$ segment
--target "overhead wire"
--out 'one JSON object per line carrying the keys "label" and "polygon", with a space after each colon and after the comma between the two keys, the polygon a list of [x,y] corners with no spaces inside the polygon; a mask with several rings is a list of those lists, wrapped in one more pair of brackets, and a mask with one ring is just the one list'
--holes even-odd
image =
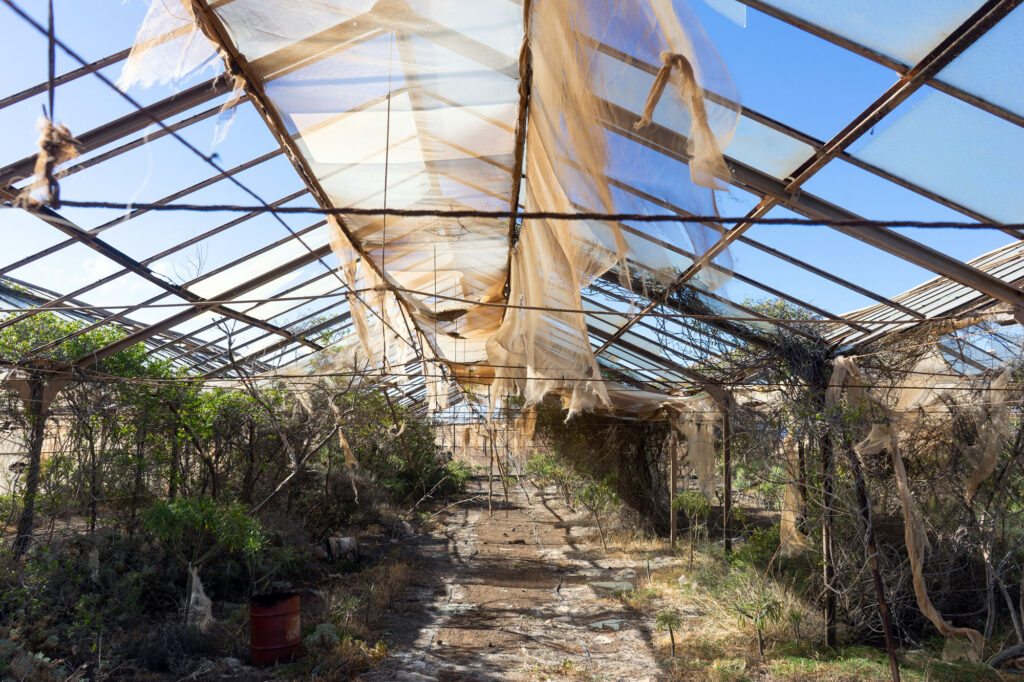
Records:
{"label": "overhead wire", "polygon": [[[311,254],[315,253],[277,213],[278,209],[270,206],[254,191],[238,179],[228,174],[214,159],[214,155],[205,155],[159,117],[153,114],[99,71],[92,71],[94,75],[137,110],[148,118],[163,131],[224,176],[230,182],[260,203],[255,211],[268,212]],[[1,0],[6,4],[18,15],[37,30],[45,34],[47,30],[38,23],[13,0]],[[63,51],[83,66],[89,66],[87,62],[53,34],[50,38],[54,46],[59,45]],[[333,273],[343,285],[347,286],[335,269],[329,267],[321,256],[316,258],[328,271]],[[156,210],[139,205],[123,204],[123,210]],[[397,338],[403,341],[415,351],[415,345],[392,328]],[[365,306],[380,319],[382,323],[390,327],[389,323],[370,306]]]}
{"label": "overhead wire", "polygon": [[[1002,223],[990,221],[923,220],[850,218],[844,219],[787,217],[734,217],[730,216],[600,212],[586,211],[575,212],[551,211],[452,209],[410,209],[379,207],[329,207],[288,206],[271,209],[273,213],[347,216],[504,219],[585,221],[590,220],[623,222],[688,224],[712,222],[732,224],[747,223],[766,226],[821,227],[869,227],[972,230],[977,229],[1004,229],[1024,231],[1024,223]],[[262,206],[231,204],[158,203],[72,200],[63,200],[63,204],[71,207],[87,209],[126,210],[141,209],[157,211],[200,212],[250,212],[268,209]]]}
{"label": "overhead wire", "polygon": [[[461,210],[433,211],[409,209],[381,209],[288,207],[272,208],[242,183],[236,182],[239,187],[262,203],[260,207],[184,204],[157,204],[63,201],[65,205],[84,208],[113,208],[129,210],[195,210],[256,211],[269,212],[312,253],[310,248],[276,213],[306,213],[419,217],[498,218],[584,220],[603,220],[680,223],[713,221],[718,223],[745,222],[768,225],[815,226],[868,226],[963,229],[990,228],[1024,230],[1024,223],[1008,224],[977,222],[931,221],[824,220],[780,218],[725,218],[717,216],[693,216],[601,213],[577,213]],[[689,315],[681,313],[648,314],[648,316],[715,320],[777,322],[796,322],[836,324],[833,320],[734,317],[718,315]],[[595,315],[609,315],[628,318],[630,314],[613,311],[575,310],[465,301],[472,304]],[[52,0],[49,4],[50,72],[50,113],[53,108],[54,52],[58,42],[54,34]],[[52,310],[96,310],[100,308],[193,307],[186,304],[169,304],[146,306],[86,306],[58,308]],[[879,325],[921,324],[922,320],[847,320],[842,322],[856,321]],[[95,74],[140,110],[145,111],[140,105],[101,75]],[[210,158],[203,155],[173,132],[168,132],[213,166],[223,172]],[[10,0],[3,0],[36,27],[41,28]],[[264,303],[292,299],[272,298],[250,299],[243,302]],[[391,291],[422,295],[429,294],[395,287],[385,287]],[[83,61],[60,42],[65,51],[84,65]],[[213,304],[220,305],[242,303],[242,299]],[[321,297],[294,297],[294,300],[314,300]],[[447,300],[462,301],[454,297],[440,296]],[[156,125],[168,128],[153,116]],[[320,262],[330,271],[329,266],[320,258]],[[24,312],[24,308],[16,310],[2,312]],[[926,322],[948,318],[932,318]]]}
{"label": "overhead wire", "polygon": [[[202,304],[215,306],[247,304],[260,305],[271,303],[291,301],[313,301],[329,298],[341,298],[353,293],[369,293],[384,290],[483,307],[493,307],[547,312],[630,318],[635,317],[753,322],[813,324],[835,325],[864,324],[891,326],[960,320],[982,316],[978,313],[968,313],[921,318],[874,319],[869,317],[842,317],[837,319],[759,316],[739,316],[676,312],[651,312],[642,316],[625,311],[566,308],[546,306],[535,306],[470,299],[403,287],[385,285],[384,287],[367,287],[338,292],[297,296],[272,296],[251,298],[221,299],[203,299]],[[100,304],[62,305],[44,307],[40,312],[81,312],[132,309],[185,308],[194,306],[189,302],[167,302],[163,303]],[[23,313],[33,308],[27,307],[0,308],[0,314]]]}

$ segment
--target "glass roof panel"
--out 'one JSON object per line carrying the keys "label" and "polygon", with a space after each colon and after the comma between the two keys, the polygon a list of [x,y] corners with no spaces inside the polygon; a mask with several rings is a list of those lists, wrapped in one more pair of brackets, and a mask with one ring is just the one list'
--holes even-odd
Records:
{"label": "glass roof panel", "polygon": [[[224,20],[232,39],[251,60],[260,58],[289,46],[295,41],[304,39],[343,23],[369,10],[374,4],[373,0],[350,0],[319,3],[306,5],[306,11],[299,13],[281,12],[279,6],[267,6],[259,0],[233,0],[217,7],[216,11]],[[255,30],[258,25],[268,23],[276,25],[278,30],[274,32]]]}
{"label": "glass roof panel", "polygon": [[832,44],[796,27],[757,11],[748,11],[746,26],[738,25],[702,2],[691,2],[710,39],[717,47],[740,94],[741,103],[820,139],[829,139],[891,84],[894,78],[891,70]]}
{"label": "glass roof panel", "polygon": [[853,2],[846,0],[770,0],[769,4],[834,33],[909,65],[915,64],[983,4],[983,0],[905,0],[901,2],[886,0],[860,0]]}
{"label": "glass roof panel", "polygon": [[[968,216],[862,169],[844,160],[838,159],[831,162],[814,176],[806,185],[807,190],[829,201],[840,205],[865,218],[884,220],[923,220],[972,222]],[[961,260],[968,260],[1014,240],[1011,236],[997,230],[968,230],[932,228],[924,229],[903,228],[898,231],[915,240]]]}
{"label": "glass roof panel", "polygon": [[938,74],[938,79],[979,96],[987,101],[1024,116],[1024,63],[1024,42],[1020,41],[1024,33],[1024,6],[1017,8],[993,27],[981,38]]}
{"label": "glass roof panel", "polygon": [[1024,175],[1024,129],[937,91],[928,91],[905,102],[887,117],[875,132],[850,149],[855,156],[999,221],[1016,223],[1024,213],[1024,194],[1020,190],[1020,180]]}
{"label": "glass roof panel", "polygon": [[[190,285],[189,289],[200,296],[211,297],[252,280],[281,264],[288,262],[308,253],[307,247],[315,249],[326,244],[328,240],[328,227],[325,224],[302,238],[306,246],[294,239],[257,255],[245,258],[239,263],[223,271],[205,277],[200,281]],[[245,298],[260,298],[283,286],[298,277],[299,271],[295,270],[274,281],[274,288],[267,284],[245,294]]]}

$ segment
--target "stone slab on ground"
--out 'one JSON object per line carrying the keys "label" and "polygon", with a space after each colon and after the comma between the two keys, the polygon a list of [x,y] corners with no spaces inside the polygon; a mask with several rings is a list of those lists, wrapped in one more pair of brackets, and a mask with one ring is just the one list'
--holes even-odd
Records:
{"label": "stone slab on ground", "polygon": [[[405,679],[534,681],[571,661],[574,669],[600,680],[635,682],[660,679],[650,623],[640,622],[636,613],[613,597],[616,591],[631,591],[643,560],[607,559],[583,538],[587,523],[554,495],[531,489],[528,496],[519,486],[511,490],[508,507],[496,496],[491,514],[486,508],[486,482],[477,481],[465,498],[482,497],[453,507],[440,516],[440,527],[419,564],[417,584],[434,588],[410,590],[385,623],[396,654],[361,679],[370,682]],[[402,618],[400,613],[420,613],[420,619]],[[415,540],[429,542],[430,538],[419,536]]]}

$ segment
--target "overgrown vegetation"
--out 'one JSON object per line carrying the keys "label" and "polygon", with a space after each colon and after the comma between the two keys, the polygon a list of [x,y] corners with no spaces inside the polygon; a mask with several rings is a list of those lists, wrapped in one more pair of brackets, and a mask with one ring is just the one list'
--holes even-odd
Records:
{"label": "overgrown vegetation", "polygon": [[[561,466],[601,480],[609,474],[624,505],[619,529],[665,532],[669,507],[676,508],[691,551],[704,547],[728,566],[704,567],[693,557],[694,585],[716,585],[742,565],[757,566],[762,575],[750,575],[734,596],[715,596],[770,661],[773,631],[804,642],[827,640],[832,648],[884,644],[879,595],[885,597],[895,646],[903,652],[917,650],[937,636],[935,626],[923,615],[907,556],[904,514],[889,441],[868,452],[863,443],[875,425],[893,424],[895,417],[860,397],[862,389],[894,405],[903,392],[932,387],[962,373],[961,387],[936,404],[898,422],[898,455],[906,467],[909,493],[923,520],[928,545],[922,582],[937,610],[954,625],[975,628],[986,641],[984,657],[996,665],[1024,654],[1024,627],[1020,623],[1024,520],[1024,492],[1019,485],[1024,464],[1024,422],[1021,411],[1021,340],[983,322],[935,322],[855,348],[860,373],[856,385],[826,404],[826,391],[836,363],[816,324],[806,321],[806,312],[780,301],[746,302],[753,313],[785,321],[769,332],[723,320],[657,318],[660,342],[689,354],[699,347],[703,354],[691,369],[707,378],[702,387],[729,411],[733,509],[726,526],[721,483],[724,442],[721,421],[715,430],[718,486],[710,503],[699,491],[684,443],[681,453],[681,494],[668,501],[668,426],[584,414],[563,425],[565,413],[555,404],[539,409],[538,433],[550,450],[549,472]],[[671,309],[708,318],[723,312],[692,292],[679,291],[664,299]],[[969,483],[979,470],[982,450],[991,439],[989,421],[1000,428],[993,461],[973,495]],[[934,374],[916,369],[937,353],[950,369]],[[799,599],[785,597],[763,586],[801,584]],[[947,650],[947,657],[967,656],[966,646]],[[1009,378],[1002,389],[989,389],[1005,371]],[[736,549],[731,553],[720,550],[727,534]],[[780,516],[787,521],[785,543],[779,537]],[[707,348],[708,338],[722,339],[721,348]],[[557,474],[546,481],[562,487]]]}
{"label": "overgrown vegetation", "polygon": [[[0,676],[64,679],[71,675],[131,677],[146,674],[215,676],[219,658],[248,659],[245,603],[252,593],[317,585],[339,570],[346,571],[345,589],[322,590],[324,597],[304,602],[304,623],[313,618],[336,629],[336,639],[321,628],[319,663],[333,675],[345,675],[380,658],[385,650],[378,627],[381,614],[407,583],[408,560],[385,548],[393,526],[416,503],[460,491],[470,473],[436,445],[432,425],[391,401],[378,386],[349,372],[335,378],[258,378],[233,361],[238,380],[213,382],[131,344],[92,363],[85,371],[53,376],[54,369],[86,358],[124,336],[112,326],[97,328],[42,312],[0,328],[0,349],[21,372],[6,383],[0,405],[9,440],[29,454],[12,492],[0,498],[6,541],[0,564]],[[331,566],[322,547],[328,537],[362,535],[357,560]],[[42,406],[38,396],[57,377],[63,382],[51,405]],[[209,618],[194,617],[203,608]]]}

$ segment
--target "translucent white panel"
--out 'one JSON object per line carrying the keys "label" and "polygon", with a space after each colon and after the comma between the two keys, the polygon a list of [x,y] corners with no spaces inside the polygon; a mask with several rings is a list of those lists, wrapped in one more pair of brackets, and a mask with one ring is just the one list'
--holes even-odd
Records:
{"label": "translucent white panel", "polygon": [[238,323],[214,312],[204,312],[174,327],[170,332],[179,335],[187,334],[195,336],[205,342],[218,342],[225,332],[215,324],[207,329],[202,329],[214,323],[226,323],[238,328]]}
{"label": "translucent white panel", "polygon": [[[341,285],[335,277],[324,277],[313,282],[302,286],[288,293],[288,297],[310,296],[315,297],[337,290]],[[297,300],[289,300],[285,301],[274,301],[248,308],[247,312],[251,315],[264,319],[269,319],[281,314],[293,307],[300,306],[302,302]],[[333,298],[329,300],[341,300]],[[251,297],[246,295],[247,299]]]}
{"label": "translucent white panel", "polygon": [[981,0],[905,0],[898,2],[881,0],[771,0],[770,4],[814,24],[909,65],[916,63],[983,4]]}
{"label": "translucent white panel", "polygon": [[731,145],[725,152],[731,158],[780,179],[784,179],[802,163],[812,156],[814,152],[813,147],[745,116],[741,116]]}
{"label": "translucent white panel", "polygon": [[[329,0],[313,3],[295,4],[286,11],[277,3],[260,0],[233,0],[217,8],[217,12],[228,27],[233,41],[250,60],[259,58],[338,25],[368,11],[374,5],[374,0]],[[324,36],[317,38],[326,43],[331,38]],[[266,26],[275,26],[275,31],[267,31]],[[311,45],[308,51],[313,52],[315,48]]]}
{"label": "translucent white panel", "polygon": [[[90,289],[82,298],[92,304],[117,308],[121,306],[137,304],[150,299],[162,293],[164,289],[142,277],[131,273],[127,273],[112,281]],[[172,308],[161,311],[160,316],[177,312],[179,309]],[[135,316],[134,311],[128,315]]]}
{"label": "translucent white panel", "polygon": [[[244,345],[244,347],[239,347],[240,351],[245,354],[252,354],[264,349],[276,343],[282,339],[282,337],[276,334],[269,334],[261,338],[260,338]],[[238,345],[233,342],[233,345]]]}
{"label": "translucent white panel", "polygon": [[704,0],[707,4],[742,28],[745,28],[747,24],[747,17],[746,6],[741,3],[737,0]]}
{"label": "translucent white panel", "polygon": [[904,103],[883,122],[884,128],[861,140],[863,144],[851,150],[856,156],[999,221],[1016,222],[1024,212],[1024,194],[1020,190],[1020,180],[1024,175],[1024,129],[939,92],[934,91]]}
{"label": "translucent white panel", "polygon": [[414,12],[431,19],[482,45],[500,52],[513,60],[517,58],[522,38],[522,10],[518,3],[507,0],[480,0],[472,2],[446,2],[435,0],[410,0],[409,4]]}
{"label": "translucent white panel", "polygon": [[1024,116],[1024,42],[1020,41],[1024,33],[1024,7],[1018,7],[987,32],[983,37],[970,47],[939,74],[938,79],[979,96],[985,100]]}
{"label": "translucent white panel", "polygon": [[[416,117],[411,110],[408,94],[401,94],[366,110],[353,112],[341,117],[333,117],[328,114],[294,112],[291,117],[312,160],[324,164],[344,164],[366,162],[383,163],[388,140],[392,143],[414,139],[417,131]],[[388,161],[398,164],[423,162],[423,154],[418,143],[395,145],[388,155]]]}

